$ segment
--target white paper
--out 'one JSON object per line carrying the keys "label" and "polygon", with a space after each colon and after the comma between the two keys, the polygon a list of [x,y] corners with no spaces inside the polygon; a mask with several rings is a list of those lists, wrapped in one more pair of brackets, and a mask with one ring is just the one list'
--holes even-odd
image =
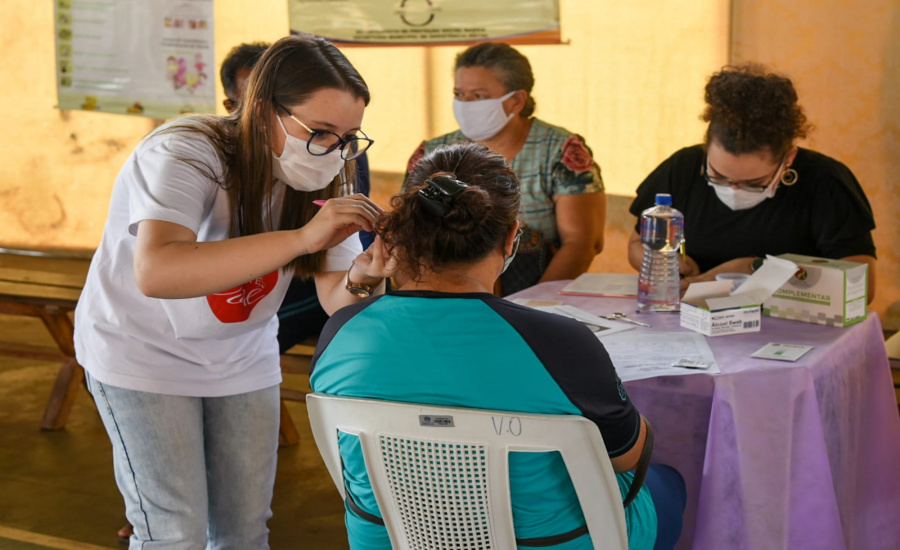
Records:
{"label": "white paper", "polygon": [[741,295],[750,297],[755,304],[761,304],[772,295],[797,272],[798,267],[794,262],[769,255],[761,267],[732,294],[736,296]]}
{"label": "white paper", "polygon": [[638,278],[637,274],[584,273],[564,287],[560,292],[564,294],[589,295],[612,296],[620,296],[624,297],[637,296]]}
{"label": "white paper", "polygon": [[813,348],[813,346],[808,346],[788,344],[769,343],[764,346],[752,354],[751,357],[758,358],[793,362],[797,360]]}
{"label": "white paper", "polygon": [[214,0],[103,1],[55,0],[58,108],[133,115],[164,119],[188,112],[216,113],[215,96],[217,68],[214,58]]}
{"label": "white paper", "polygon": [[516,298],[511,300],[514,303],[528,307],[534,308],[546,306],[555,306],[562,305],[563,302],[555,300],[549,300],[529,298]]}
{"label": "white paper", "polygon": [[731,281],[710,281],[706,282],[699,282],[690,284],[681,301],[692,303],[702,304],[702,300],[714,297],[719,297],[728,296],[731,289]]}
{"label": "white paper", "polygon": [[560,305],[556,306],[547,306],[533,307],[535,309],[575,319],[582,322],[590,328],[598,338],[604,339],[609,336],[615,334],[632,329],[634,325],[610,320],[602,318],[570,305]]}
{"label": "white paper", "polygon": [[[601,340],[610,356],[620,378],[625,381],[661,376],[682,375],[702,373],[711,374],[721,372],[705,337],[701,334],[689,332],[642,332],[614,334]],[[703,369],[675,367],[672,364],[684,359],[699,363],[709,364],[709,368]]]}

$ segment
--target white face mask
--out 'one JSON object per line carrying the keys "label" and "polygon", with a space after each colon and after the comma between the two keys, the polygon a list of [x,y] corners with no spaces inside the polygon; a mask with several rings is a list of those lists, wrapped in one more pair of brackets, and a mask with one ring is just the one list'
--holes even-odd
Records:
{"label": "white face mask", "polygon": [[511,254],[505,258],[504,264],[500,273],[501,275],[506,272],[516,256],[520,243],[523,230],[519,228],[516,235],[514,239],[513,248]]}
{"label": "white face mask", "polygon": [[497,135],[515,115],[514,113],[507,115],[503,107],[502,103],[516,92],[512,91],[499,98],[473,101],[462,101],[454,98],[453,109],[456,120],[463,134],[472,141],[483,141]]}
{"label": "white face mask", "polygon": [[[306,142],[287,133],[280,117],[276,117],[286,137],[283,151],[280,157],[274,155],[273,172],[275,177],[296,190],[308,192],[322,189],[328,186],[339,173],[345,162],[340,153],[340,149],[336,149],[330,153],[319,156],[310,154]],[[315,151],[325,151],[324,147],[311,143],[310,148]]]}
{"label": "white face mask", "polygon": [[729,186],[719,185],[713,184],[708,182],[708,185],[713,188],[719,200],[733,211],[746,210],[754,207],[761,203],[765,200],[773,197],[777,188],[778,182],[774,182],[765,188],[765,192],[757,193]]}

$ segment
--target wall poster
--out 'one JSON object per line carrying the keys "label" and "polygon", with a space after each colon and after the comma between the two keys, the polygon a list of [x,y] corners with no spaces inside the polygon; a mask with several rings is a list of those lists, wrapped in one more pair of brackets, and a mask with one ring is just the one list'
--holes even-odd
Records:
{"label": "wall poster", "polygon": [[134,115],[162,119],[189,112],[215,113],[215,79],[213,17],[213,0],[54,0],[57,87],[59,108]]}
{"label": "wall poster", "polygon": [[403,45],[454,44],[478,41],[495,40],[520,44],[543,44],[560,43],[559,0],[289,0],[290,27],[292,32],[306,32],[323,36],[337,43],[348,45]]}

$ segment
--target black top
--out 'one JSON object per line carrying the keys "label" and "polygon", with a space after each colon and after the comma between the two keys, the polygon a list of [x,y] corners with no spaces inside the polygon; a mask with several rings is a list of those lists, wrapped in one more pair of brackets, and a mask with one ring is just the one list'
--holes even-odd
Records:
{"label": "black top", "polygon": [[[829,157],[807,149],[800,148],[791,167],[798,172],[798,181],[792,187],[780,184],[773,197],[747,210],[733,211],[721,202],[700,173],[706,157],[702,145],[697,145],[679,150],[652,172],[639,187],[630,211],[639,218],[643,209],[653,207],[656,193],[672,194],[673,206],[685,215],[685,250],[704,272],[732,259],[791,253],[835,259],[857,255],[876,256],[871,232],[876,227],[871,207],[857,179],[845,165]],[[640,231],[639,219],[634,230]]]}

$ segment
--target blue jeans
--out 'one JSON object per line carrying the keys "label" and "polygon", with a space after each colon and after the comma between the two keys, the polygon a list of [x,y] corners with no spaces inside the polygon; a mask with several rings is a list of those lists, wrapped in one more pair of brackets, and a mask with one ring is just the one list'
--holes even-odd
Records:
{"label": "blue jeans", "polygon": [[116,481],[125,501],[127,519],[134,527],[130,550],[268,549],[268,528],[276,467],[280,406],[278,386],[239,395],[209,398],[175,396],[128,390],[103,384],[88,375],[88,384],[112,443]]}

